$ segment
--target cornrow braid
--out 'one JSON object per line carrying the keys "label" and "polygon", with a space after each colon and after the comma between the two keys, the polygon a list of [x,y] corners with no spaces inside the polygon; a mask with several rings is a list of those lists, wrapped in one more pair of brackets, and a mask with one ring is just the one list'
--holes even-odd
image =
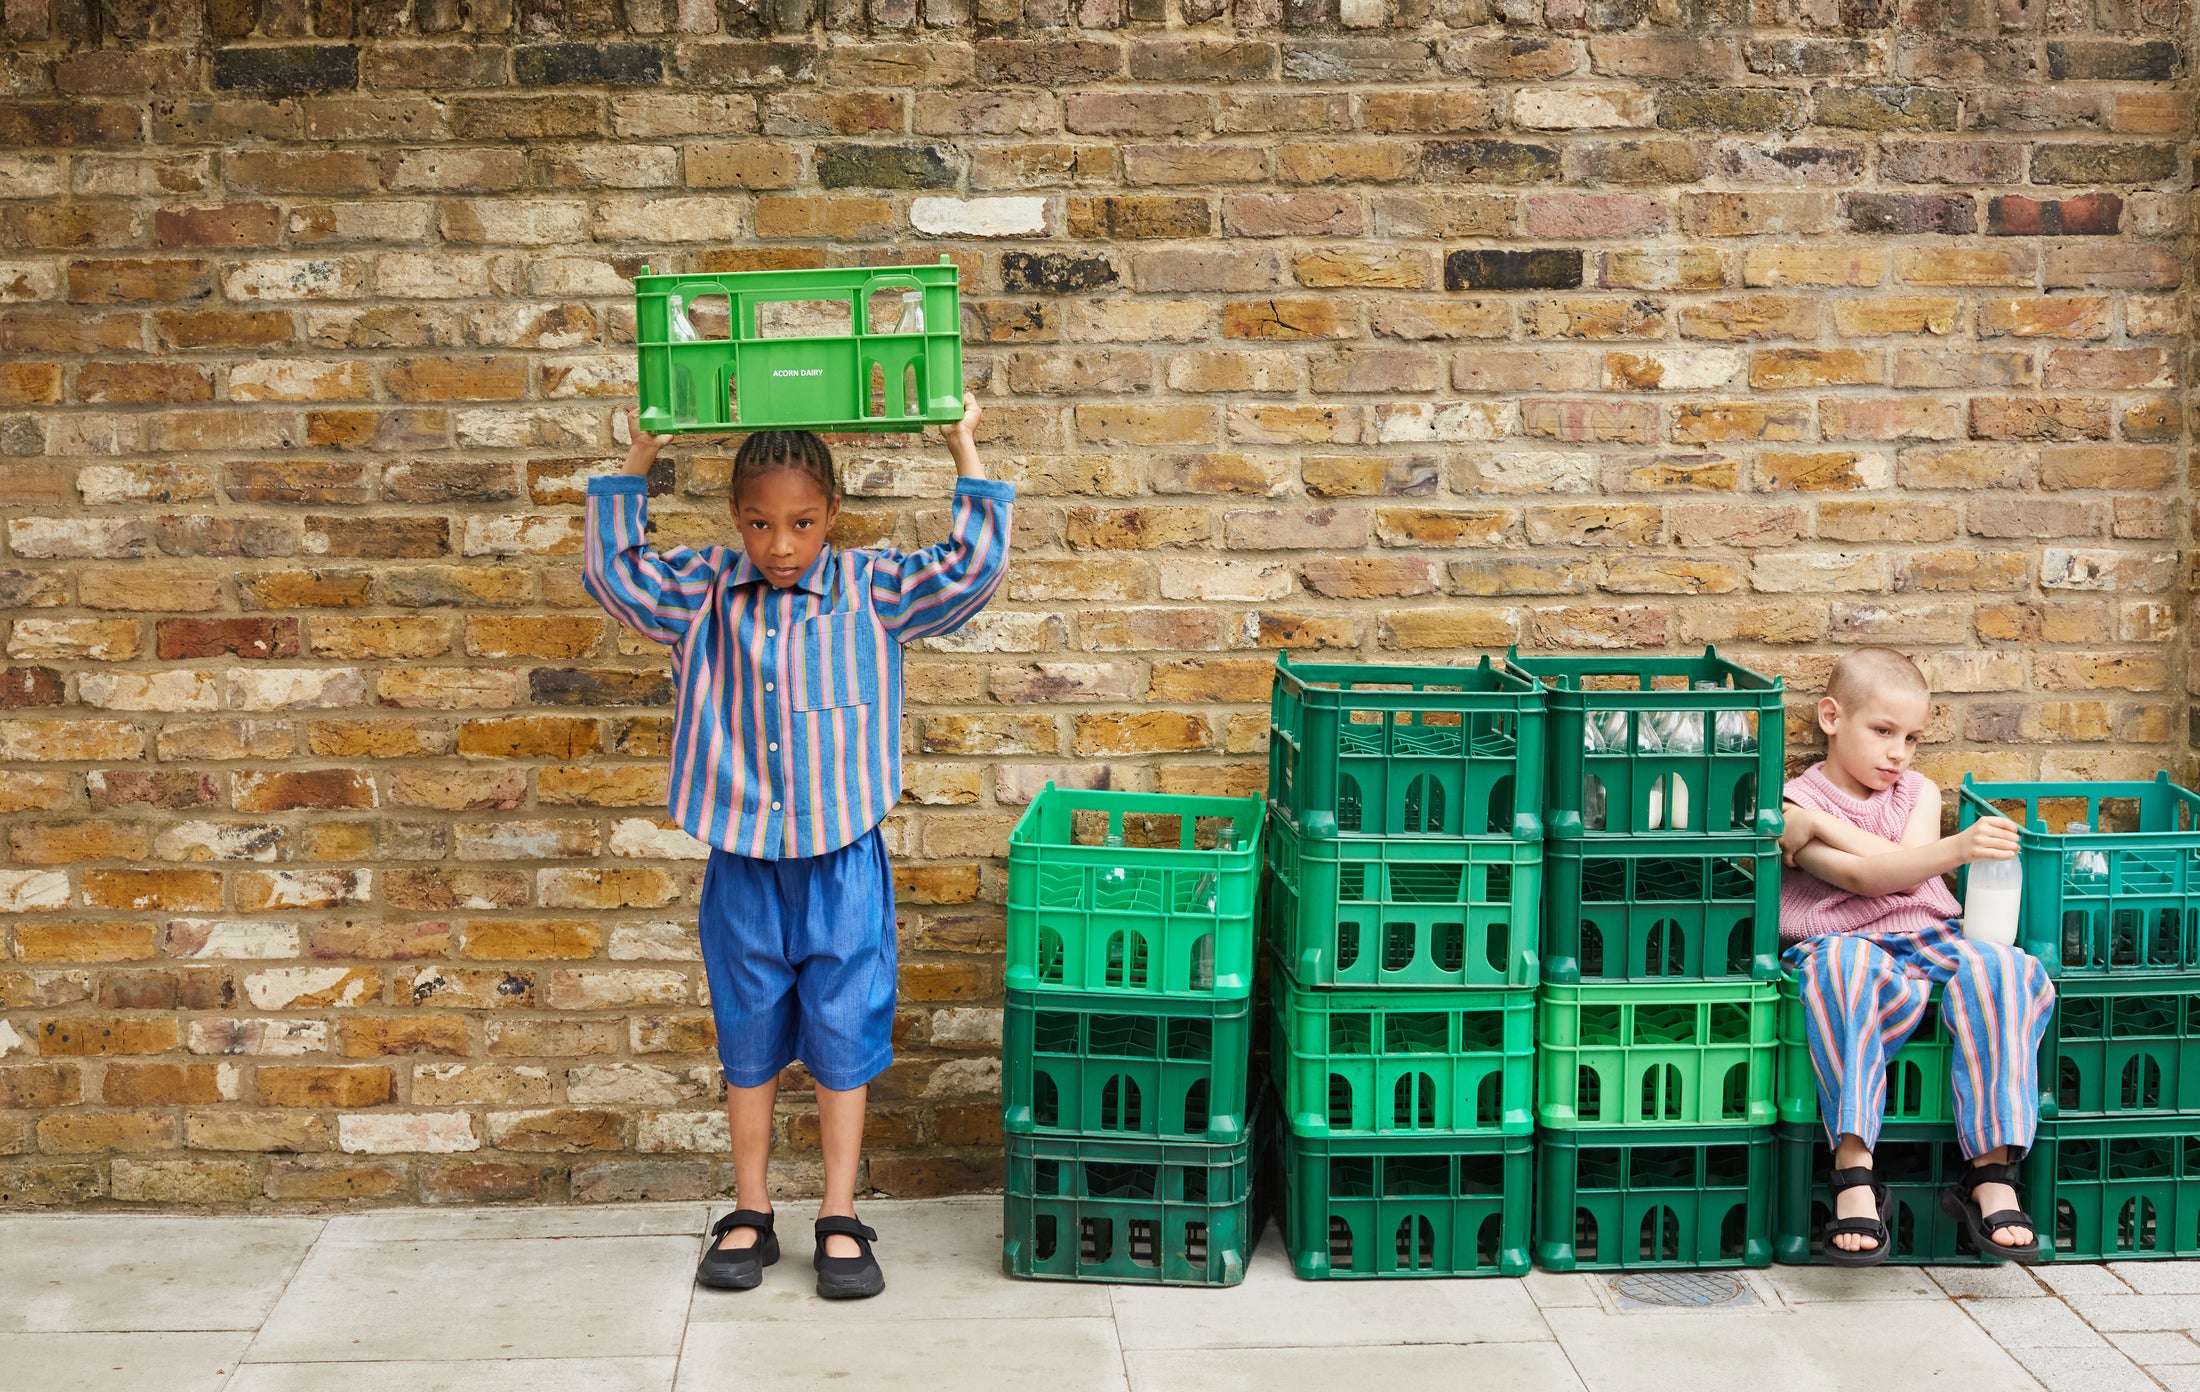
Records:
{"label": "cornrow braid", "polygon": [[804,473],[815,482],[831,504],[840,502],[842,496],[829,448],[816,432],[796,430],[765,430],[751,433],[737,451],[729,485],[729,497],[737,506],[743,487],[755,478],[784,469]]}

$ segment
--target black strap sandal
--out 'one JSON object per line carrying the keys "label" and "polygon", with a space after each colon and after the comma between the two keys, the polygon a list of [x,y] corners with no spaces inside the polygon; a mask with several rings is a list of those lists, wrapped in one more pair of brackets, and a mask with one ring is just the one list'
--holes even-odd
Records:
{"label": "black strap sandal", "polygon": [[[813,1263],[817,1272],[817,1294],[824,1299],[860,1299],[877,1295],[884,1290],[883,1273],[872,1251],[871,1243],[877,1240],[877,1233],[854,1218],[836,1215],[817,1219],[814,1226],[816,1241]],[[859,1245],[860,1253],[857,1257],[831,1257],[826,1252],[826,1237],[837,1234],[849,1237]]]}
{"label": "black strap sandal", "polygon": [[[1853,1188],[1869,1188],[1873,1195],[1875,1215],[1830,1219],[1825,1229],[1824,1257],[1830,1265],[1855,1268],[1874,1266],[1886,1261],[1891,1251],[1891,1235],[1886,1219],[1889,1195],[1885,1185],[1877,1180],[1874,1170],[1860,1166],[1835,1170],[1830,1174],[1829,1191],[1837,1203],[1839,1195]],[[1831,1240],[1838,1235],[1853,1235],[1871,1239],[1875,1246],[1854,1250],[1842,1249]]]}
{"label": "black strap sandal", "polygon": [[[700,1285],[717,1289],[744,1290],[755,1288],[761,1283],[763,1268],[776,1263],[781,1255],[775,1232],[773,1213],[738,1209],[721,1217],[711,1228],[708,1244],[699,1262],[696,1279]],[[735,1228],[752,1228],[760,1234],[754,1244],[746,1248],[724,1249],[718,1245]]]}
{"label": "black strap sandal", "polygon": [[[1963,1224],[1975,1249],[1983,1256],[2030,1265],[2040,1260],[2038,1229],[2033,1219],[2021,1209],[2005,1209],[1983,1215],[1974,1197],[1975,1187],[1982,1183],[2001,1183],[2016,1188],[2020,1180],[2017,1166],[2007,1163],[1974,1164],[1942,1189],[1938,1202],[1943,1211]],[[2029,1242],[2022,1245],[2003,1244],[1993,1235],[2009,1228],[2025,1228],[2034,1234]]]}

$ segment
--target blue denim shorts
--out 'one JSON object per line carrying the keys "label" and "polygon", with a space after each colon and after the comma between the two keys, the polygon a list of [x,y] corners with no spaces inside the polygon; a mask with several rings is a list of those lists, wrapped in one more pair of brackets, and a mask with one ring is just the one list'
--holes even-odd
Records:
{"label": "blue denim shorts", "polygon": [[765,860],[714,850],[708,862],[701,893],[700,938],[724,1074],[730,1086],[751,1087],[768,1082],[798,1059],[824,1088],[843,1091],[863,1085],[891,1064],[898,957],[890,869],[880,833],[875,828],[847,847],[814,857]]}

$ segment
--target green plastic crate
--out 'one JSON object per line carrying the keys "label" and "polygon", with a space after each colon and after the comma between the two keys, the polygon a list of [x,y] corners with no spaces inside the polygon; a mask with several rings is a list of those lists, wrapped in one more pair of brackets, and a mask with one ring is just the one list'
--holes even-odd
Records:
{"label": "green plastic crate", "polygon": [[[1242,997],[1251,991],[1263,817],[1261,800],[1068,790],[1047,784],[1010,833],[1007,908],[1007,981],[1008,987],[1137,995],[1190,994]],[[1233,850],[1215,850],[1217,833],[1228,827],[1238,839]],[[1124,833],[1125,847],[1100,844],[1109,833]]]}
{"label": "green plastic crate", "polygon": [[1303,1280],[1525,1275],[1527,1268],[1534,1141],[1532,1136],[1391,1138],[1281,1136],[1276,1143],[1283,1195],[1279,1214],[1293,1270]]}
{"label": "green plastic crate", "polygon": [[[1781,795],[1784,779],[1784,683],[1724,660],[1708,646],[1700,658],[1607,657],[1597,658],[1522,657],[1515,648],[1510,661],[1547,688],[1550,749],[1544,819],[1552,837],[1610,837],[1644,835],[1778,836],[1783,828]],[[1680,719],[1700,735],[1695,750],[1667,753],[1664,721]],[[1752,748],[1719,749],[1718,727],[1721,714],[1744,723]],[[1587,725],[1592,714],[1617,737],[1594,753],[1585,748]],[[1717,690],[1695,689],[1697,681],[1717,682]]]}
{"label": "green plastic crate", "polygon": [[[1980,816],[1999,812],[2020,822],[2023,881],[2019,943],[2060,980],[2200,971],[2200,796],[2173,784],[2165,771],[2151,782],[1973,783],[1967,774],[1960,793],[1959,825],[1967,827]],[[2103,825],[2104,803],[2112,825],[2131,825],[2135,830],[2059,834],[2057,829],[2079,821],[2096,828]],[[1959,895],[1969,873],[1959,873]]]}
{"label": "green plastic crate", "polygon": [[1271,973],[1271,1069],[1280,1083],[1287,1126],[1298,1136],[1425,1136],[1433,1132],[1487,1135],[1533,1133],[1534,990],[1474,991],[1308,990],[1280,971]]}
{"label": "green plastic crate", "polygon": [[[939,264],[716,273],[652,274],[646,265],[634,285],[641,427],[655,434],[784,428],[839,431],[913,431],[961,420],[964,409],[958,268],[943,255]],[[817,301],[847,308],[845,331],[779,336],[760,333],[759,311],[767,305]],[[674,295],[689,307],[716,299],[724,303],[728,336],[681,342],[672,332],[669,302]],[[894,333],[904,291],[922,293],[925,329],[918,333]]]}
{"label": "green plastic crate", "polygon": [[1773,1123],[1778,985],[1767,982],[1607,986],[1542,986],[1538,1014],[1538,1124],[1552,1130],[1616,1129],[1641,1126],[1760,1127]]}
{"label": "green plastic crate", "polygon": [[1235,1143],[1246,1134],[1251,998],[1117,996],[1009,990],[1005,1014],[1003,1058],[1004,1129],[1013,1133],[1085,1134],[1102,1137]]}
{"label": "green plastic crate", "polygon": [[1527,987],[1536,982],[1536,943],[1542,884],[1542,844],[1530,841],[1304,837],[1279,816],[1269,831],[1271,877],[1267,886],[1272,939],[1277,958],[1304,986]]}
{"label": "green plastic crate", "polygon": [[1771,1219],[1775,1190],[1772,1129],[1675,1128],[1600,1135],[1584,1132],[1538,1132],[1535,1264],[1550,1271],[1769,1266],[1772,1258]]}
{"label": "green plastic crate", "polygon": [[[1932,986],[1925,1014],[1915,1032],[1887,1062],[1884,1122],[1952,1125],[1954,1117],[1951,1072],[1954,1045],[1940,1019],[1943,987]],[[1780,993],[1777,1107],[1781,1123],[1809,1125],[1824,1140],[1822,1117],[1807,1034],[1807,1021],[1798,977],[1790,973],[1782,978]]]}
{"label": "green plastic crate", "polygon": [[2156,1117],[2043,1123],[2027,1165],[2026,1208],[2040,1223],[2042,1257],[2055,1262],[2200,1257],[2200,1116],[2172,1119]]}
{"label": "green plastic crate", "polygon": [[[1888,1189],[1893,1207],[1889,1263],[1912,1265],[1992,1264],[2004,1259],[1981,1256],[1961,1224],[1939,1208],[1938,1195],[1948,1181],[1968,1166],[1950,1124],[1889,1122],[1883,1130],[1873,1154],[1873,1169]],[[1828,1190],[1833,1152],[1817,1122],[1802,1124],[1783,1121],[1776,1131],[1779,1161],[1779,1198],[1775,1215],[1774,1243],[1776,1259],[1785,1264],[1825,1264],[1825,1229],[1833,1212]]]}
{"label": "green plastic crate", "polygon": [[1739,979],[1776,980],[1780,972],[1778,917],[1781,874],[1777,838],[1646,837],[1554,840],[1546,845],[1548,886],[1542,952],[1543,980],[1558,984],[1612,984],[1642,981]]}
{"label": "green plastic crate", "polygon": [[2058,984],[2056,1014],[2041,1048],[2041,1116],[2050,1119],[2109,1118],[2144,1113],[2200,1113],[2200,978],[2168,976],[2155,980],[2123,974],[2105,979],[2066,978]]}
{"label": "green plastic crate", "polygon": [[1009,1134],[1007,1138],[1002,1263],[1005,1273],[1024,1278],[1182,1285],[1232,1286],[1241,1282],[1264,1221],[1255,1203],[1251,1136],[1228,1145]]}
{"label": "green plastic crate", "polygon": [[1501,836],[1540,839],[1545,719],[1541,697],[1531,682],[1484,657],[1477,666],[1423,667],[1296,663],[1286,651],[1277,660],[1273,687],[1269,791],[1281,815],[1310,836]]}

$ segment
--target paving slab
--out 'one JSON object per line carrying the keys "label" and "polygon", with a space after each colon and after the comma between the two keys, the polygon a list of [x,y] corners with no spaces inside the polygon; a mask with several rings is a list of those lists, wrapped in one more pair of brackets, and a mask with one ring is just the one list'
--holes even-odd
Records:
{"label": "paving slab", "polygon": [[0,1220],[0,1332],[252,1330],[259,1327],[324,1224],[318,1218],[233,1218],[133,1215]]}
{"label": "paving slab", "polygon": [[670,1392],[678,1359],[666,1356],[653,1358],[551,1359],[445,1362],[421,1361],[246,1364],[222,1392]]}
{"label": "paving slab", "polygon": [[2132,1360],[2142,1365],[2171,1365],[2200,1364],[2200,1344],[2184,1333],[2120,1333],[2109,1336],[2110,1342]]}
{"label": "paving slab", "polygon": [[[960,1319],[1109,1317],[1109,1287],[1095,1283],[1012,1279],[1001,1268],[1001,1205],[999,1199],[958,1199],[864,1204],[860,1216],[881,1235],[875,1247],[888,1284],[882,1294],[861,1304],[864,1320],[937,1319],[949,1313]],[[790,1207],[781,1210],[777,1230],[782,1249],[781,1261],[766,1270],[763,1286],[747,1292],[696,1289],[690,1317],[696,1321],[825,1319],[845,1324],[850,1306],[815,1295],[813,1214]],[[731,1205],[711,1210],[711,1222]],[[691,1251],[700,1253],[700,1235]]]}
{"label": "paving slab", "polygon": [[1875,1302],[1868,1317],[1832,1304],[1805,1304],[1788,1313],[1758,1316],[1700,1313],[1647,1316],[1560,1309],[1545,1314],[1574,1369],[1591,1392],[1841,1392],[1905,1392],[1988,1386],[2003,1392],[2039,1386],[2025,1370],[1949,1301]]}
{"label": "paving slab", "polygon": [[1521,1280],[1530,1297],[1540,1308],[1593,1308],[1600,1304],[1595,1286],[1596,1276],[1586,1273],[1559,1273],[1532,1270]]}
{"label": "paving slab", "polygon": [[2034,1279],[2059,1295],[2098,1295],[2131,1293],[2132,1288],[2116,1276],[2115,1268],[2099,1265],[2063,1263],[2044,1263],[2028,1269]]}
{"label": "paving slab", "polygon": [[2150,1365],[2146,1370],[2167,1392],[2200,1392],[2200,1366],[2173,1365]]}
{"label": "paving slab", "polygon": [[512,1238],[576,1238],[683,1235],[699,1238],[707,1230],[709,1209],[700,1203],[642,1205],[466,1209],[396,1209],[331,1217],[323,1236],[323,1242],[390,1241],[446,1241]]}
{"label": "paving slab", "polygon": [[277,1304],[248,1355],[250,1362],[378,1361],[671,1356],[678,1351],[692,1288],[695,1242],[680,1237],[629,1237],[584,1240],[538,1239],[323,1244],[315,1248]]}
{"label": "paving slab", "polygon": [[759,1389],[847,1388],[852,1392],[938,1392],[943,1386],[966,1392],[1129,1392],[1113,1324],[1101,1318],[867,1321],[861,1309],[850,1309],[836,1322],[774,1321],[697,1323],[691,1327],[681,1359],[675,1392],[755,1392]]}
{"label": "paving slab", "polygon": [[2015,1350],[2015,1357],[2051,1392],[2158,1392],[2157,1384],[2121,1354],[2106,1346],[2098,1348],[2031,1348]]}
{"label": "paving slab", "polygon": [[206,1392],[223,1390],[251,1338],[249,1331],[148,1333],[78,1332],[0,1334],[0,1386],[31,1392]]}
{"label": "paving slab", "polygon": [[2103,1333],[2200,1330],[2200,1299],[2182,1295],[2071,1296],[2068,1302],[2081,1319],[2094,1329]]}
{"label": "paving slab", "polygon": [[1940,1288],[1951,1296],[1982,1298],[2035,1298],[2042,1294],[2042,1289],[2026,1268],[2011,1262],[1975,1266],[1937,1266],[1924,1268]]}
{"label": "paving slab", "polygon": [[[2200,1294],[2200,1261],[2168,1261],[2140,1260],[2115,1263],[2114,1269],[2119,1280],[2131,1289],[2142,1294],[2182,1295]],[[2107,1271],[2107,1267],[2092,1268]]]}
{"label": "paving slab", "polygon": [[1151,1350],[1126,1353],[1131,1392],[1332,1392],[1351,1387],[1381,1388],[1385,1392],[1576,1392],[1583,1386],[1556,1344],[1504,1344],[1209,1350]]}
{"label": "paving slab", "polygon": [[2009,1349],[2050,1348],[2098,1348],[2107,1346],[2104,1337],[2086,1325],[2066,1303],[2054,1297],[1965,1301],[1965,1311],[1999,1344]]}
{"label": "paving slab", "polygon": [[1853,1303],[1892,1300],[1939,1299],[1942,1293],[1921,1268],[1886,1265],[1860,1269],[1778,1264],[1753,1273],[1776,1291],[1789,1304],[1820,1302]]}
{"label": "paving slab", "polygon": [[1117,1286],[1112,1293],[1116,1318],[1126,1350],[1548,1341],[1552,1335],[1521,1281],[1505,1279],[1359,1280],[1302,1281],[1294,1276],[1278,1242],[1269,1241],[1256,1251],[1243,1284],[1229,1289]]}

